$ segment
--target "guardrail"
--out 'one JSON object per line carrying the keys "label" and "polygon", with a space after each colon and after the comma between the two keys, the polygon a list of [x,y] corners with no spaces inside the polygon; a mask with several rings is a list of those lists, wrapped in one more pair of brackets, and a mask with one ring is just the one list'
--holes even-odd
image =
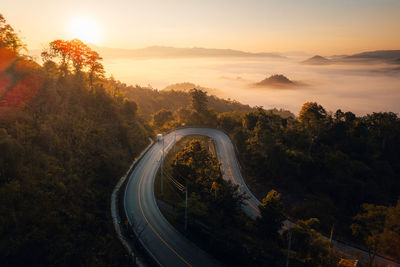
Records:
{"label": "guardrail", "polygon": [[115,230],[119,239],[128,252],[128,253],[132,258],[135,265],[142,266],[146,266],[145,262],[138,256],[135,249],[129,241],[129,238],[124,235],[121,229],[121,219],[118,202],[119,203],[120,188],[121,189],[134,168],[143,156],[151,147],[154,143],[153,139],[149,138],[150,143],[131,164],[128,170],[120,179],[116,185],[111,195],[111,214]]}

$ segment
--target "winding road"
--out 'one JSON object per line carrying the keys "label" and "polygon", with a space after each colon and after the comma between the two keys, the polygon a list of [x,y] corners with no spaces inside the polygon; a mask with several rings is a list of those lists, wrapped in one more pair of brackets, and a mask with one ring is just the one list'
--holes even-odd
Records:
{"label": "winding road", "polygon": [[[158,207],[154,193],[154,184],[157,171],[160,166],[160,160],[162,156],[162,142],[158,142],[151,147],[136,166],[130,176],[125,190],[124,203],[125,212],[130,224],[143,246],[152,257],[157,264],[161,266],[221,266],[218,262],[175,229],[165,218]],[[215,144],[218,160],[222,163],[221,168],[224,179],[229,180],[238,185],[241,192],[245,192],[249,198],[243,206],[244,211],[252,218],[256,218],[259,214],[258,206],[260,202],[251,192],[247,186],[242,176],[238,162],[235,155],[234,147],[229,137],[220,130],[208,128],[183,128],[175,131],[164,136],[164,147],[165,153],[183,136],[195,134],[208,136],[213,139]],[[335,242],[334,244],[341,250],[348,250],[365,256],[366,252]],[[376,261],[382,261],[382,263],[395,264],[385,259],[378,257]],[[286,221],[284,225],[290,227],[293,223]]]}

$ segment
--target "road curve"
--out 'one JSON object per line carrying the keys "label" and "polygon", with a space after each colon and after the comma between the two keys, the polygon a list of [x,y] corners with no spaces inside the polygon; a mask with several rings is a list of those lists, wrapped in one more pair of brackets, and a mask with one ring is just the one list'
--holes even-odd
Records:
{"label": "road curve", "polygon": [[[126,215],[134,231],[145,248],[155,261],[161,266],[220,266],[218,262],[175,229],[164,217],[158,207],[154,193],[154,183],[156,174],[159,167],[162,154],[162,143],[158,142],[153,145],[136,166],[131,174],[125,190],[124,204]],[[217,130],[207,129],[199,129],[191,128],[176,130],[176,139],[179,140],[182,136],[192,134],[206,134],[208,131],[223,134]],[[166,154],[175,142],[175,132],[164,136],[164,145]]]}
{"label": "road curve", "polygon": [[[125,190],[124,204],[126,215],[134,231],[142,244],[155,261],[161,266],[220,266],[218,262],[175,229],[164,217],[158,207],[154,193],[154,183],[157,171],[160,165],[160,161],[162,154],[162,142],[158,142],[153,145],[137,165],[131,174]],[[249,217],[256,218],[260,214],[258,208],[260,202],[251,192],[247,186],[241,174],[240,168],[237,160],[234,147],[229,137],[220,130],[208,128],[183,128],[175,131],[164,136],[164,145],[165,153],[183,136],[195,134],[208,136],[214,140],[218,159],[222,163],[221,168],[224,179],[230,180],[235,184],[239,185],[239,190],[246,193],[249,198],[243,206],[243,209]],[[337,242],[333,244],[341,250],[345,250],[361,254],[365,256],[365,252]],[[377,256],[377,261],[384,262],[393,263]],[[285,226],[291,227],[294,224],[285,220]]]}

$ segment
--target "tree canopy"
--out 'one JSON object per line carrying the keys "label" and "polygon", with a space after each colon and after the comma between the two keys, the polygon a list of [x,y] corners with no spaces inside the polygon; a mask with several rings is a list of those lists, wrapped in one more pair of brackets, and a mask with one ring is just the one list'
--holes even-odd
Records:
{"label": "tree canopy", "polygon": [[25,48],[25,45],[21,40],[18,35],[10,24],[7,23],[6,20],[2,14],[0,14],[0,49],[4,48],[9,49],[16,53],[18,53],[21,49]]}
{"label": "tree canopy", "polygon": [[[113,187],[129,166],[134,158],[148,143],[148,137],[152,135],[152,130],[137,114],[137,106],[135,102],[110,94],[108,90],[111,85],[104,81],[98,70],[102,68],[98,54],[87,49],[86,45],[77,40],[69,42],[52,42],[55,62],[47,58],[42,66],[17,52],[21,47],[19,38],[1,16],[0,21],[0,234],[0,257],[3,266],[129,266],[129,260],[120,242],[116,237],[109,211],[109,201]],[[88,50],[93,62],[100,65],[92,66],[86,61]],[[89,78],[91,70],[97,83],[92,83]]]}

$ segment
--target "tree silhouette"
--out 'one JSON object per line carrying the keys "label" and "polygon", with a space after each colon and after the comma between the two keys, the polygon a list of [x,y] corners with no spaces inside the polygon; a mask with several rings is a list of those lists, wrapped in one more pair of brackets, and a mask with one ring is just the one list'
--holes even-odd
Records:
{"label": "tree silhouette", "polygon": [[204,91],[195,88],[191,90],[190,91],[192,107],[194,110],[201,114],[205,112],[207,109],[207,101],[208,103],[207,97],[207,93]]}
{"label": "tree silhouette", "polygon": [[60,40],[53,41],[49,44],[49,48],[43,51],[41,55],[44,62],[46,63],[53,59],[59,60],[60,69],[62,73],[62,77],[66,77],[69,73],[70,68],[73,67],[76,76],[80,77],[83,70],[88,72],[89,87],[93,90],[93,85],[95,78],[104,78],[104,67],[100,62],[102,59],[96,51],[94,51],[84,43],[78,39],[74,39],[70,41]]}
{"label": "tree silhouette", "polygon": [[25,48],[25,44],[24,44],[16,33],[12,26],[7,23],[6,20],[2,14],[0,14],[0,49],[3,48],[11,49],[13,52],[18,53],[20,50]]}

